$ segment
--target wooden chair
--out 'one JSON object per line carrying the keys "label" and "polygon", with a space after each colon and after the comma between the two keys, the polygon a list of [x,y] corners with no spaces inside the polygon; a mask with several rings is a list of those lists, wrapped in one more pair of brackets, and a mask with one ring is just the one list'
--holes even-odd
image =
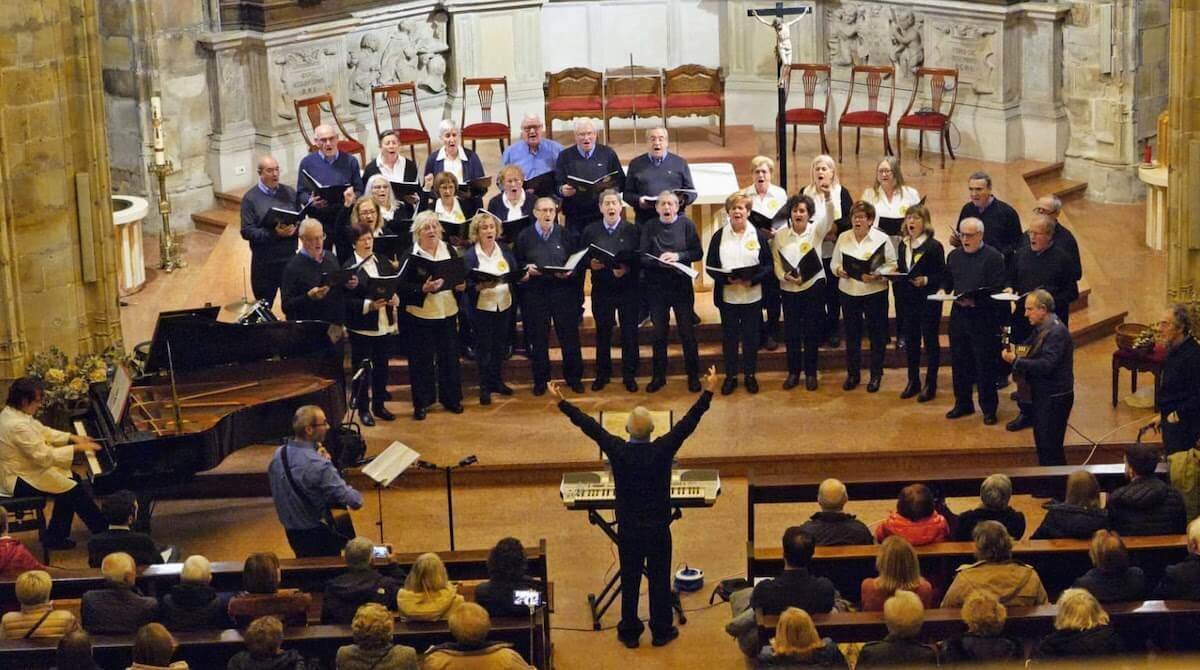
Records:
{"label": "wooden chair", "polygon": [[[431,153],[431,138],[427,130],[420,112],[415,82],[408,82],[374,86],[371,91],[372,113],[377,134],[382,134],[378,111],[379,106],[385,107],[391,120],[391,130],[397,134],[401,146],[410,146],[410,154],[414,163],[416,163],[415,146],[422,143],[426,145],[427,153]],[[405,97],[410,99],[419,128],[404,128],[402,122]]]}
{"label": "wooden chair", "polygon": [[627,66],[606,70],[603,79],[603,108],[602,113],[606,140],[610,137],[610,118],[632,118],[635,114],[639,117],[654,116],[665,118],[662,69],[637,66],[631,68]]}
{"label": "wooden chair", "polygon": [[[804,102],[802,107],[786,108],[785,113],[785,124],[792,126],[793,134],[792,151],[796,150],[798,126],[805,125],[813,125],[819,127],[822,154],[829,154],[825,128],[832,102],[831,77],[831,69],[830,65],[799,63],[795,63],[790,66],[787,94],[790,98],[792,77],[799,73],[804,93]],[[816,107],[815,100],[818,86],[824,87],[825,99],[823,107]]]}
{"label": "wooden chair", "polygon": [[331,93],[324,93],[319,95],[294,101],[294,108],[298,125],[303,138],[310,152],[318,150],[303,121],[306,117],[313,129],[322,124],[322,116],[326,106],[343,138],[337,142],[338,151],[357,154],[360,159],[360,167],[366,164],[365,146],[351,136],[336,113],[333,99]]}
{"label": "wooden chair", "polygon": [[[473,152],[478,139],[494,139],[499,140],[502,153],[511,137],[511,117],[506,76],[496,77],[463,78],[462,83],[463,106],[460,124],[461,140],[470,140]],[[475,87],[481,111],[481,121],[466,125],[467,97],[467,92],[470,85]],[[492,121],[492,109],[495,87],[500,86],[504,88],[505,123]]]}
{"label": "wooden chair", "polygon": [[675,68],[668,69],[663,72],[664,82],[664,128],[669,117],[705,116],[713,115],[718,117],[722,147],[726,145],[725,80],[722,68],[710,68],[694,64],[686,64]]}
{"label": "wooden chair", "polygon": [[[906,128],[919,130],[918,157],[923,156],[924,131],[936,131],[940,138],[941,167],[945,169],[945,155],[948,150],[952,159],[956,159],[949,141],[949,124],[955,110],[959,86],[958,70],[951,68],[921,68],[915,71],[912,95],[905,110],[897,122],[897,156],[902,155],[902,130]],[[923,109],[913,113],[913,108],[917,100],[922,81],[929,80],[930,104],[927,110]],[[951,101],[948,111],[943,114],[942,108],[946,91],[951,91]]]}
{"label": "wooden chair", "polygon": [[[857,65],[852,67],[849,90],[845,106],[838,122],[838,142],[839,150],[838,161],[842,160],[842,129],[845,125],[856,129],[855,155],[859,153],[862,128],[882,128],[885,155],[892,155],[888,131],[895,100],[895,68],[891,66],[879,66]],[[867,109],[853,112],[849,111],[853,102],[856,85],[859,75],[863,75],[867,98]],[[890,79],[888,86],[890,91],[888,107],[886,112],[878,110],[880,90],[884,82]]]}
{"label": "wooden chair", "polygon": [[543,84],[545,121],[548,137],[553,135],[553,120],[571,121],[579,117],[602,118],[604,113],[603,73],[580,67],[573,67],[554,73],[546,72]]}

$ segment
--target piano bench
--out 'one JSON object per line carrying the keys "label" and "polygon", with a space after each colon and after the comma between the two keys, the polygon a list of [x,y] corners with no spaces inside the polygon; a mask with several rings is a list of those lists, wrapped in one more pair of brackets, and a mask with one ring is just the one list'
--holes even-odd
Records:
{"label": "piano bench", "polygon": [[[9,533],[37,530],[40,543],[46,527],[45,512],[46,498],[42,496],[27,496],[25,497],[0,497],[0,505],[9,517]],[[50,564],[50,552],[43,546],[43,563]]]}

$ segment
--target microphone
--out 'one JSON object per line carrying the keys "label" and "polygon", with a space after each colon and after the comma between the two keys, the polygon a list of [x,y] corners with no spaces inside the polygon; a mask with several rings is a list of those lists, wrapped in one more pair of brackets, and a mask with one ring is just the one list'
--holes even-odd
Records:
{"label": "microphone", "polygon": [[424,469],[433,470],[439,470],[438,466],[430,462],[423,460],[418,459],[416,462],[417,467]]}
{"label": "microphone", "polygon": [[472,465],[478,462],[476,455],[470,455],[459,462],[458,467],[464,467]]}

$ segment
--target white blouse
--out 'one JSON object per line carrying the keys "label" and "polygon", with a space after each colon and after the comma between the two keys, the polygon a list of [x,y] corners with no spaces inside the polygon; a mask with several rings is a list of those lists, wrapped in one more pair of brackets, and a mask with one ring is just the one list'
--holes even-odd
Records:
{"label": "white blouse", "polygon": [[375,161],[381,175],[382,175],[390,181],[404,181],[404,177],[407,160],[403,155],[398,154],[394,167],[390,168],[383,162],[382,156],[378,157]]}
{"label": "white blouse", "polygon": [[867,188],[862,195],[862,200],[870,203],[875,207],[876,215],[874,225],[878,226],[880,218],[904,219],[908,209],[920,201],[919,193],[914,187],[904,186],[893,192],[891,199],[881,190],[873,188]]}
{"label": "white blouse", "polygon": [[[480,288],[476,306],[480,311],[499,312],[508,310],[512,303],[510,284],[506,281],[499,283],[495,288]],[[492,256],[487,255],[480,244],[476,243],[474,248],[477,256],[479,269],[485,271],[497,274],[505,274],[512,271],[504,257],[499,243],[494,244]]]}
{"label": "white blouse", "polygon": [[441,198],[438,198],[435,202],[434,211],[438,216],[439,220],[445,220],[457,223],[461,223],[465,221],[465,216],[457,196],[452,207],[448,212],[445,207]]}
{"label": "white blouse", "polygon": [[751,207],[753,211],[768,217],[773,217],[781,208],[785,206],[788,199],[786,191],[777,185],[768,185],[766,194],[760,195],[756,192],[755,184],[751,185],[742,190],[751,200]]}
{"label": "white blouse", "polygon": [[[861,242],[856,239],[853,230],[847,230],[838,236],[831,262],[831,269],[835,275],[842,266],[843,256],[849,256],[862,260],[868,259],[882,244],[884,245],[885,261],[877,272],[881,273],[896,271],[896,250],[889,236],[873,226]],[[884,279],[866,282],[847,277],[839,279],[839,290],[850,296],[865,296],[888,291],[888,281]]]}
{"label": "white blouse", "polygon": [[[810,225],[822,223],[828,214],[822,195],[816,188],[811,185],[803,188],[803,193],[813,198],[816,211],[810,218]],[[831,205],[833,218],[825,229],[827,235],[829,230],[833,228],[836,220],[842,218],[841,205],[842,186],[838,183],[834,183],[830,189]],[[822,240],[820,252],[822,259],[832,258],[836,240]]]}
{"label": "white blouse", "polygon": [[[719,248],[723,268],[733,269],[758,264],[760,247],[756,228],[748,222],[740,235],[734,232],[732,225],[728,223],[721,229],[722,238]],[[762,283],[750,286],[743,286],[726,283],[724,287],[723,296],[725,302],[731,304],[750,304],[762,300]]]}
{"label": "white blouse", "polygon": [[460,146],[458,152],[458,158],[453,159],[449,158],[444,147],[438,150],[437,159],[443,161],[443,171],[448,172],[455,175],[460,185],[463,183],[463,159],[464,155],[463,150]]}
{"label": "white blouse", "polygon": [[822,221],[818,224],[810,220],[803,233],[796,233],[790,223],[787,227],[778,231],[772,241],[775,275],[780,281],[780,290],[788,292],[799,292],[809,289],[819,280],[825,277],[824,268],[820,268],[814,276],[803,282],[785,280],[786,272],[780,258],[786,253],[789,263],[795,265],[814,247],[819,249],[829,228],[832,224],[828,217],[822,217]]}
{"label": "white blouse", "polygon": [[[386,308],[377,311],[378,318],[376,329],[370,331],[350,329],[354,333],[369,336],[381,336],[398,332],[397,324],[387,324]],[[360,264],[369,277],[379,277],[378,265],[374,256],[364,260],[356,251],[354,255],[356,264]],[[370,313],[371,300],[364,298],[362,308],[363,315]]]}
{"label": "white blouse", "polygon": [[505,221],[512,221],[520,218],[524,216],[523,209],[525,202],[525,192],[522,191],[520,199],[515,203],[508,200],[507,194],[502,195],[502,203],[507,209],[507,215]]}
{"label": "white blouse", "polygon": [[[426,294],[423,302],[420,306],[408,305],[406,311],[416,317],[424,319],[439,319],[452,317],[458,313],[458,305],[452,287],[443,287],[442,291]],[[439,240],[436,252],[431,255],[423,249],[418,244],[414,242],[414,254],[432,260],[439,261],[451,258],[448,248],[444,241]]]}

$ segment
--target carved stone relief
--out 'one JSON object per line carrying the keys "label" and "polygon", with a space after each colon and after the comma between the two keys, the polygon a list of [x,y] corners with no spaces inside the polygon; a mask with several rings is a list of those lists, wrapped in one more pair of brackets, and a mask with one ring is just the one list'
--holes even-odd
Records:
{"label": "carved stone relief", "polygon": [[279,90],[277,113],[279,117],[290,120],[295,118],[293,100],[309,97],[334,90],[333,74],[329,66],[333,58],[338,55],[337,49],[330,45],[320,46],[307,45],[290,49],[282,50],[274,55],[272,62],[277,71]]}
{"label": "carved stone relief", "polygon": [[995,36],[998,31],[995,27],[961,23],[938,22],[932,25],[935,38],[932,45],[933,60],[943,66],[958,68],[961,82],[971,85],[977,94],[990,94],[996,91],[996,74],[998,58]]}
{"label": "carved stone relief", "polygon": [[401,20],[394,29],[380,29],[347,36],[347,54],[346,67],[351,71],[349,100],[355,105],[370,106],[370,87],[381,84],[414,81],[420,88],[433,93],[440,93],[446,90],[446,59],[450,50],[447,28],[449,15],[442,10],[436,10],[426,17],[412,17]]}
{"label": "carved stone relief", "polygon": [[862,61],[863,38],[860,34],[864,27],[866,10],[860,7],[844,5],[835,8],[830,12],[829,39],[828,43],[830,64],[837,66],[850,66]]}
{"label": "carved stone relief", "polygon": [[884,65],[891,63],[903,78],[924,64],[924,19],[910,8],[867,4],[842,3],[829,12],[828,39],[829,59],[832,65],[845,67],[858,64]]}

